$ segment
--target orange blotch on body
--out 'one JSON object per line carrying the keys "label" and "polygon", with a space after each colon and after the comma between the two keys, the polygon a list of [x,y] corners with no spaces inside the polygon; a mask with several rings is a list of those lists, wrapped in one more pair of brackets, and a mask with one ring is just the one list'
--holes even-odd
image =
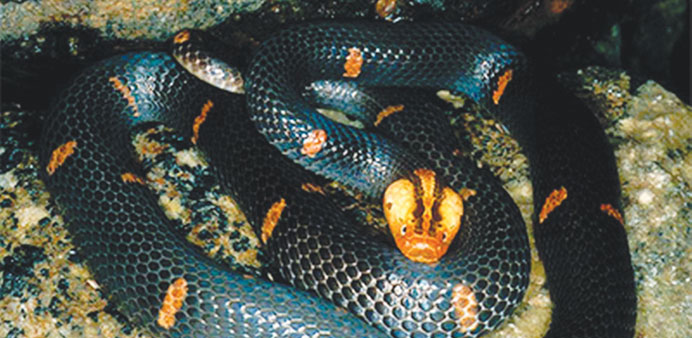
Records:
{"label": "orange blotch on body", "polygon": [[600,206],[600,210],[605,212],[607,214],[615,219],[622,225],[624,225],[624,220],[621,213],[614,207],[610,204],[601,204]]}
{"label": "orange blotch on body", "polygon": [[476,317],[479,311],[479,308],[477,300],[471,288],[462,284],[458,284],[453,287],[452,294],[452,303],[454,307],[458,323],[464,331],[469,331],[475,329],[478,324],[477,318]]}
{"label": "orange blotch on body", "polygon": [[273,204],[267,212],[264,218],[261,230],[261,241],[265,244],[271,236],[277,224],[286,205],[286,201],[282,198]]}
{"label": "orange blotch on body", "polygon": [[458,193],[463,200],[463,201],[467,201],[471,196],[475,196],[477,193],[477,191],[469,188],[461,188]]}
{"label": "orange blotch on body", "polygon": [[140,177],[131,172],[127,172],[120,175],[123,182],[128,183],[137,183],[143,185],[145,184],[144,180]]}
{"label": "orange blotch on body", "polygon": [[513,70],[512,69],[508,69],[505,73],[498,78],[497,87],[497,88],[493,93],[493,101],[495,105],[499,104],[499,101],[503,94],[508,84],[512,79],[513,74]]}
{"label": "orange blotch on body", "polygon": [[303,146],[301,149],[301,154],[311,157],[313,157],[321,150],[327,139],[327,134],[324,130],[320,129],[315,129],[310,132],[303,142]]}
{"label": "orange blotch on body", "polygon": [[404,109],[404,105],[399,104],[401,105],[395,105],[386,107],[386,108],[379,112],[374,123],[373,122],[374,126],[378,126],[385,118],[397,112],[399,112],[403,110]]}
{"label": "orange blotch on body", "polygon": [[50,160],[46,168],[47,174],[51,175],[64,163],[67,158],[73,154],[77,145],[77,141],[68,141],[57,148],[52,152]]}
{"label": "orange blotch on body", "polygon": [[307,182],[309,183],[305,183],[301,184],[301,189],[304,191],[311,193],[318,193],[322,195],[326,195],[325,191],[320,186]]}
{"label": "orange blotch on body", "polygon": [[554,14],[559,14],[563,12],[567,9],[572,6],[573,2],[573,0],[554,0],[550,1],[550,12]]}
{"label": "orange blotch on body", "polygon": [[116,77],[110,77],[109,80],[112,84],[112,86],[122,94],[123,98],[127,101],[128,105],[132,108],[133,112],[133,116],[138,117],[140,114],[136,105],[134,96],[133,96],[129,87],[125,85]]}
{"label": "orange blotch on body", "polygon": [[207,117],[208,113],[214,105],[212,101],[208,100],[203,106],[201,110],[199,115],[195,117],[192,128],[193,130],[193,134],[191,142],[196,145],[199,138],[199,131],[201,126],[205,121]]}
{"label": "orange blotch on body", "polygon": [[346,58],[346,63],[345,61],[344,68],[345,72],[343,73],[343,77],[355,78],[358,77],[361,72],[361,67],[363,63],[363,59],[361,49],[354,47],[348,49],[349,54]]}
{"label": "orange blotch on body", "polygon": [[157,321],[158,325],[166,329],[170,329],[175,323],[175,314],[182,308],[183,302],[188,292],[188,286],[187,281],[183,278],[178,278],[169,286],[166,292],[163,303],[159,311],[158,317]]}
{"label": "orange blotch on body", "polygon": [[539,223],[543,223],[550,213],[559,206],[560,206],[563,201],[567,198],[567,190],[564,186],[559,189],[555,190],[554,189],[546,199],[539,215]]}
{"label": "orange blotch on body", "polygon": [[190,38],[190,32],[187,30],[185,30],[178,33],[174,36],[173,42],[176,44],[181,44],[188,41]]}
{"label": "orange blotch on body", "polygon": [[378,0],[375,5],[376,13],[382,18],[391,21],[391,16],[397,8],[397,0]]}

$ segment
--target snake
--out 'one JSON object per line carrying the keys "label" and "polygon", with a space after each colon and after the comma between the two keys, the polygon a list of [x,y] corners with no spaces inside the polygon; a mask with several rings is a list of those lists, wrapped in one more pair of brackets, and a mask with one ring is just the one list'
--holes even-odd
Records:
{"label": "snake", "polygon": [[[42,131],[40,158],[46,185],[65,212],[74,240],[112,302],[131,322],[156,336],[392,337],[480,337],[501,325],[524,298],[530,269],[530,252],[524,223],[515,204],[493,176],[470,161],[451,154],[442,120],[427,113],[437,109],[421,101],[421,91],[443,89],[462,95],[502,121],[521,144],[530,161],[534,196],[534,234],[554,305],[548,337],[632,337],[637,299],[619,198],[620,188],[613,152],[600,125],[579,100],[537,73],[521,51],[486,30],[460,23],[414,23],[320,22],[296,25],[277,32],[257,48],[245,73],[244,95],[234,94],[199,80],[166,52],[146,51],[118,55],[91,65],[68,83],[53,104]],[[154,124],[166,124],[205,150],[228,190],[237,198],[267,252],[275,282],[226,270],[175,233],[152,193],[140,182],[141,164],[133,157],[130,135]],[[319,177],[338,180],[378,200],[396,187],[436,196],[458,195],[464,205],[457,234],[444,239],[448,248],[419,262],[401,253],[397,239],[374,242],[328,198],[304,187]],[[339,106],[368,115],[385,106],[383,134],[338,124],[315,111],[315,104]],[[404,211],[428,215],[427,229],[421,229],[422,222],[390,228],[400,233],[444,232],[441,211],[428,211],[425,197],[409,199]]]}

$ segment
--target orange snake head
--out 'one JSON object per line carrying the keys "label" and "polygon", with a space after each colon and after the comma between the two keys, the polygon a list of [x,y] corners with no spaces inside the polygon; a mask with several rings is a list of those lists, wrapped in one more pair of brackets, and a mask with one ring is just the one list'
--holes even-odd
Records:
{"label": "orange snake head", "polygon": [[432,170],[424,169],[416,169],[411,179],[405,178],[400,179],[390,184],[384,193],[383,202],[384,213],[397,246],[404,255],[411,260],[424,263],[433,263],[438,261],[447,251],[452,241],[460,228],[463,211],[463,200],[461,196],[450,188],[441,184]]}

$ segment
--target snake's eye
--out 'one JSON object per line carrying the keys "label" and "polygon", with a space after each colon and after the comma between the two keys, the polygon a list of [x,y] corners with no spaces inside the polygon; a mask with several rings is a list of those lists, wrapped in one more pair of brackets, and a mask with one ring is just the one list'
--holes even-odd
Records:
{"label": "snake's eye", "polygon": [[405,235],[407,230],[407,226],[405,225],[404,224],[401,228],[401,235]]}

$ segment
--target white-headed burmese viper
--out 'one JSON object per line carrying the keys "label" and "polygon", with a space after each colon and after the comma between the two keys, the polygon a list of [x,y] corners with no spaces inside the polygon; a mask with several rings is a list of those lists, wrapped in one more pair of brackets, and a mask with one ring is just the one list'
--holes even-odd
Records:
{"label": "white-headed burmese viper", "polygon": [[[258,47],[245,76],[244,96],[225,92],[196,79],[167,53],[141,52],[116,56],[91,66],[68,84],[47,117],[41,140],[41,158],[48,186],[65,211],[77,244],[118,309],[134,322],[161,336],[318,336],[369,337],[386,334],[396,337],[480,336],[501,324],[523,298],[531,265],[525,226],[514,203],[492,176],[469,161],[453,156],[443,119],[426,113],[435,110],[415,91],[445,89],[468,98],[503,121],[529,156],[535,203],[534,232],[555,307],[548,337],[632,337],[636,303],[632,268],[619,205],[620,189],[612,152],[602,129],[580,102],[555,85],[536,77],[521,52],[493,35],[470,25],[447,23],[360,23],[308,23],[281,31]],[[269,255],[276,276],[295,287],[237,275],[211,261],[169,229],[169,222],[146,187],[122,175],[141,172],[131,152],[130,134],[153,123],[165,123],[204,148],[248,216]],[[361,225],[355,225],[326,197],[300,188],[310,179],[304,168],[357,189],[374,198],[385,198],[385,214],[402,222],[391,227],[398,248],[362,237]],[[382,134],[340,125],[317,113],[314,105],[343,106],[354,114],[366,114]],[[326,90],[330,85],[349,94]]]}

